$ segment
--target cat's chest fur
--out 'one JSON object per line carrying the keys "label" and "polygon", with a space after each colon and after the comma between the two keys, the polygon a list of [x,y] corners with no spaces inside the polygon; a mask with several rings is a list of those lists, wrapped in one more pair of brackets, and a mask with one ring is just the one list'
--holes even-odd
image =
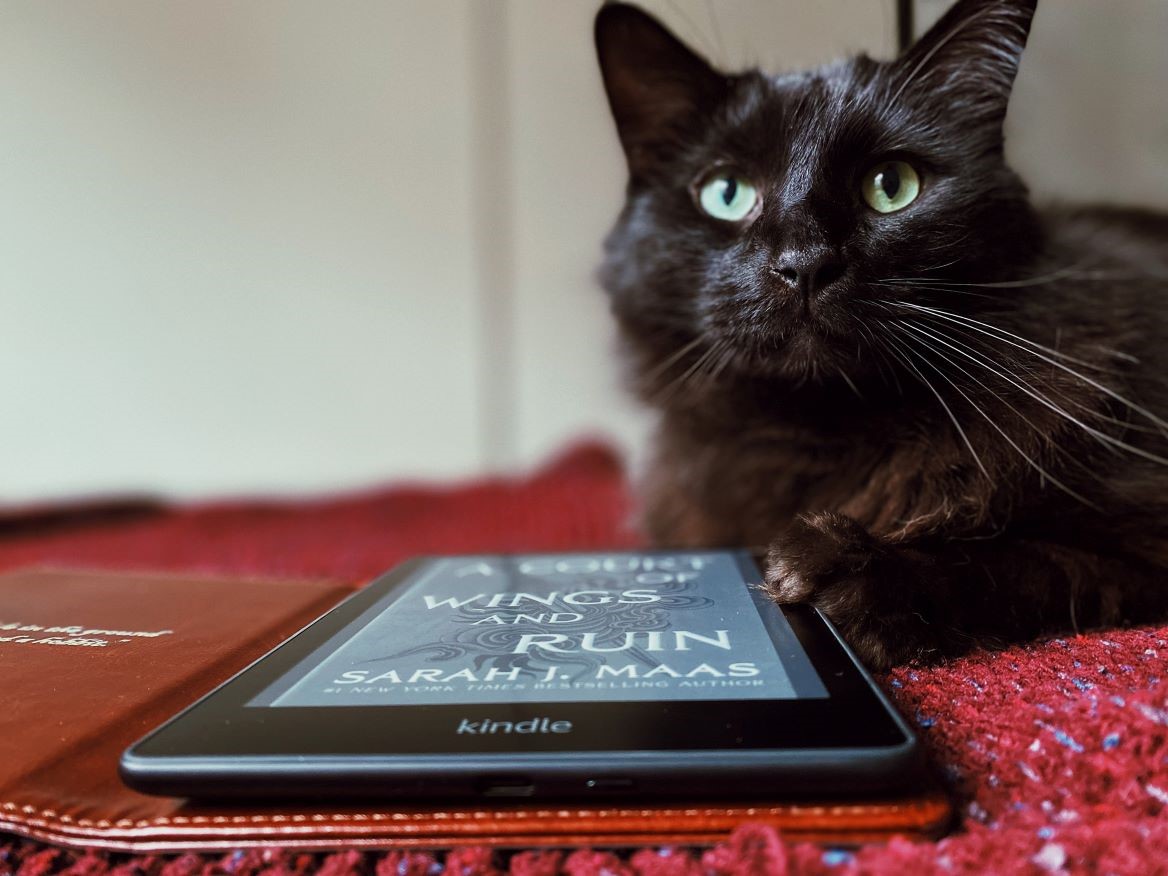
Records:
{"label": "cat's chest fur", "polygon": [[644,481],[646,529],[658,543],[712,546],[728,544],[766,545],[800,513],[830,511],[846,514],[876,533],[896,537],[928,531],[943,525],[982,525],[994,502],[985,479],[971,462],[967,450],[949,434],[928,429],[910,417],[893,414],[811,428],[805,418],[778,409],[769,417],[728,418],[722,426],[666,415],[657,434],[653,457]]}

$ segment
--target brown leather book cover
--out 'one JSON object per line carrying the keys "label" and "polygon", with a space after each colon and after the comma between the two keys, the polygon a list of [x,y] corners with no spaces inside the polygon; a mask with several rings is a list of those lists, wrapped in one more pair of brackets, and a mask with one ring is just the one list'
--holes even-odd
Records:
{"label": "brown leather book cover", "polygon": [[32,570],[0,576],[0,829],[63,845],[141,851],[232,848],[255,845],[306,848],[411,846],[437,848],[476,844],[515,847],[713,842],[741,823],[769,823],[790,836],[845,844],[880,839],[895,834],[936,835],[952,815],[948,801],[936,788],[898,799],[785,803],[724,803],[578,806],[572,805],[495,805],[462,809],[381,804],[208,806],[133,792],[118,779],[117,762],[123,749],[340,601],[351,589],[333,582],[244,580],[130,573]]}

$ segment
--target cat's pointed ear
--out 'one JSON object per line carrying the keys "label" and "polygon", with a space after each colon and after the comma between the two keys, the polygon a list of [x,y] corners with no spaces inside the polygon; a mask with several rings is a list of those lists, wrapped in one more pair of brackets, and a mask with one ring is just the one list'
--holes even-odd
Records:
{"label": "cat's pointed ear", "polygon": [[729,81],[682,43],[654,18],[636,7],[620,3],[608,3],[601,8],[595,21],[595,42],[605,87],[620,139],[634,177],[647,172],[670,155],[685,138],[687,133],[725,97]]}
{"label": "cat's pointed ear", "polygon": [[1037,0],[958,0],[934,26],[915,43],[897,63],[901,71],[900,90],[931,94],[950,103],[953,111],[968,121],[1002,122],[1030,29]]}

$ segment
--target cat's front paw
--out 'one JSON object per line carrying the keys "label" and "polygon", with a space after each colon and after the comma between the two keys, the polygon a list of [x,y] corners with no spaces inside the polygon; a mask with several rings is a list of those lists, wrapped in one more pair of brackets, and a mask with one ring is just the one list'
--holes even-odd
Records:
{"label": "cat's front paw", "polygon": [[769,548],[765,580],[769,592],[779,603],[808,602],[822,611],[835,625],[868,666],[879,670],[912,659],[926,659],[939,653],[941,648],[929,621],[913,607],[915,582],[910,565],[901,559],[894,548],[883,544],[854,520],[838,513],[802,514]]}

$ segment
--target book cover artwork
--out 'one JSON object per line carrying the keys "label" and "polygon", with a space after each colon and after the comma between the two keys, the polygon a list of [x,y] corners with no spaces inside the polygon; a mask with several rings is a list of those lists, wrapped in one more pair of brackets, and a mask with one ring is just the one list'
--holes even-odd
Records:
{"label": "book cover artwork", "polygon": [[766,598],[752,589],[742,572],[740,557],[728,552],[675,554],[477,556],[442,559],[420,569],[415,579],[386,596],[250,704],[281,707],[616,701],[778,699],[827,696],[781,612],[758,612]]}

